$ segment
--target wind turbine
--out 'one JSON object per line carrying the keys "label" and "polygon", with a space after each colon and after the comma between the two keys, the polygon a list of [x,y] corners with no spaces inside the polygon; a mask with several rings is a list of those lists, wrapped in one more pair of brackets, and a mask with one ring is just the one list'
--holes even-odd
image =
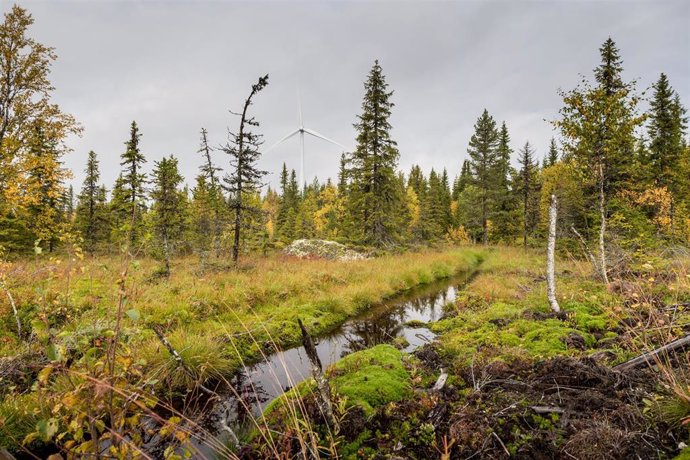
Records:
{"label": "wind turbine", "polygon": [[304,166],[304,142],[305,134],[308,134],[314,137],[321,139],[347,150],[347,148],[341,144],[319,133],[304,127],[303,123],[301,101],[300,99],[299,106],[299,127],[285,136],[266,150],[266,153],[299,133],[300,139],[300,187],[305,187]]}

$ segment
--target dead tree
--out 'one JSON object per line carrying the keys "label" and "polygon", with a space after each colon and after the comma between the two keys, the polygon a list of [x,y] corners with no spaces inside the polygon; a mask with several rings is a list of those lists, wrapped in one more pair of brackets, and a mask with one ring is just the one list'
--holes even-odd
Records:
{"label": "dead tree", "polygon": [[242,112],[233,114],[241,116],[239,129],[238,133],[229,133],[229,141],[220,149],[231,157],[231,164],[233,171],[224,178],[225,184],[224,189],[229,192],[230,208],[234,213],[234,239],[232,251],[232,262],[236,267],[238,263],[240,240],[240,234],[243,223],[243,213],[248,212],[257,213],[261,210],[248,205],[243,201],[246,195],[258,192],[261,186],[261,179],[267,172],[257,169],[257,163],[260,156],[259,148],[262,143],[261,136],[250,131],[250,127],[258,127],[259,123],[255,118],[248,115],[248,110],[252,102],[253,97],[268,85],[268,75],[259,78],[258,82],[252,86],[251,92],[245,101]]}
{"label": "dead tree", "polygon": [[560,312],[560,308],[556,298],[555,283],[555,254],[556,234],[557,212],[557,199],[555,194],[552,194],[549,210],[549,228],[547,250],[547,296],[551,309],[556,313]]}
{"label": "dead tree", "polygon": [[302,343],[306,353],[311,363],[312,375],[316,382],[317,388],[317,401],[320,411],[332,428],[335,433],[339,433],[339,424],[333,412],[331,400],[330,386],[323,372],[322,366],[314,342],[301,321],[298,317],[298,323],[300,327],[302,335]]}

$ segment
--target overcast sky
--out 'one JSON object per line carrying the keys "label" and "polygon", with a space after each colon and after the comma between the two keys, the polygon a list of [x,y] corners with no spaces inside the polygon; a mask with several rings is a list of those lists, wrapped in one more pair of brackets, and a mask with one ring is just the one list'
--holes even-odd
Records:
{"label": "overcast sky", "polygon": [[[268,147],[297,126],[300,93],[305,125],[349,147],[355,145],[353,124],[360,110],[364,80],[375,59],[379,59],[393,94],[392,133],[401,153],[400,167],[406,171],[417,162],[426,170],[447,167],[452,177],[459,172],[476,119],[485,107],[499,121],[507,122],[515,151],[528,139],[542,158],[553,132],[546,120],[555,118],[561,103],[557,89],[571,89],[599,63],[598,47],[610,35],[620,47],[627,79],[638,78],[640,90],[649,87],[663,70],[687,107],[690,101],[690,1],[538,1],[374,2],[88,1],[20,1],[36,18],[30,34],[43,43],[55,47],[59,58],[53,67],[54,100],[84,126],[83,137],[71,139],[66,164],[75,172],[74,184],[81,184],[87,151],[94,150],[100,156],[102,180],[110,188],[119,171],[119,161],[132,119],[138,121],[142,134],[141,147],[151,169],[155,160],[174,153],[189,184],[197,173],[199,129],[206,126],[213,146],[224,142],[228,127],[234,128],[238,120],[227,112],[239,109],[250,88],[260,75],[270,74],[269,86],[258,96],[252,109]],[[306,139],[306,178],[336,176],[341,149],[317,139]],[[263,156],[262,167],[270,172],[269,180],[275,184],[283,161],[291,168],[299,168],[299,141],[294,138]],[[215,161],[227,168],[227,158],[217,151]],[[1,0],[3,13],[13,2]]]}

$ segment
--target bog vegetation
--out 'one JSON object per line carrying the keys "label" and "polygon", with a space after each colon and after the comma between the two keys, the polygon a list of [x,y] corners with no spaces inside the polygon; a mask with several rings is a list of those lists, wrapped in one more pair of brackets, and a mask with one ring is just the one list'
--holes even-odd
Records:
{"label": "bog vegetation", "polygon": [[[252,114],[252,103],[270,82],[267,74],[249,86],[224,141],[201,127],[197,175],[184,177],[173,155],[147,165],[146,138],[135,121],[123,126],[121,172],[114,184],[101,183],[98,152],[89,151],[82,187],[75,191],[62,161],[70,151],[66,139],[83,128],[51,100],[50,66],[57,58],[55,50],[31,38],[32,15],[15,5],[0,24],[0,449],[0,456],[71,458],[272,458],[464,458],[477,457],[672,458],[687,444],[690,413],[689,359],[679,349],[656,355],[643,365],[614,367],[640,354],[687,336],[690,323],[690,156],[685,109],[664,72],[646,92],[624,76],[621,53],[610,37],[599,49],[600,65],[574,89],[562,92],[562,109],[552,123],[555,135],[541,162],[529,142],[515,148],[508,121],[496,120],[487,109],[478,115],[464,161],[443,170],[398,169],[399,151],[390,131],[394,96],[378,60],[365,77],[361,112],[355,115],[356,149],[342,154],[338,178],[304,184],[283,164],[278,191],[263,185],[261,124]],[[238,373],[277,350],[299,345],[305,339],[297,320],[316,338],[352,317],[406,290],[460,273],[476,275],[439,321],[426,325],[438,338],[410,355],[401,351],[394,340],[350,355],[324,371],[332,413],[323,414],[323,390],[310,379],[294,386],[239,431],[226,423],[222,432],[210,432],[204,416],[227,396]],[[549,232],[549,205],[557,200],[556,294],[562,311],[555,312],[547,301],[544,250]],[[294,240],[330,240],[303,243],[283,252]],[[346,262],[318,247],[347,254]]]}

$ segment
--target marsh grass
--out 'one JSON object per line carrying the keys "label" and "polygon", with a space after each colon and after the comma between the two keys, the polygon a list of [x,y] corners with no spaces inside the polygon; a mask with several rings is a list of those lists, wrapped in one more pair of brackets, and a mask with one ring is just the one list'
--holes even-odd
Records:
{"label": "marsh grass", "polygon": [[[315,336],[327,331],[369,306],[415,286],[475,269],[483,257],[483,251],[469,248],[446,248],[344,263],[329,261],[288,259],[279,255],[256,260],[238,270],[217,270],[199,274],[194,259],[176,260],[168,280],[151,277],[158,263],[148,259],[128,261],[126,302],[117,294],[122,270],[122,258],[114,257],[82,260],[70,254],[13,263],[8,285],[17,301],[26,332],[19,338],[10,326],[14,318],[7,304],[0,302],[0,355],[10,359],[26,348],[43,357],[49,349],[59,352],[61,363],[75,362],[37,387],[33,380],[46,363],[34,362],[35,370],[24,374],[25,382],[2,393],[0,441],[15,451],[20,441],[37,428],[37,420],[55,419],[55,398],[80,388],[79,396],[88,404],[89,391],[107,391],[128,402],[155,391],[156,407],[141,410],[149,425],[177,440],[172,445],[203,446],[199,459],[205,451],[228,457],[230,452],[222,440],[199,424],[209,406],[189,398],[204,383],[232,388],[227,379],[239,370],[246,369],[253,363],[300,340],[295,318],[300,317]],[[313,459],[323,453],[334,455],[337,438],[333,432],[312,426],[301,398],[286,404],[292,417],[289,426],[295,440]],[[108,359],[117,361],[117,366],[136,369],[136,375],[124,371],[114,379],[79,363],[92,363],[114,338],[119,350]],[[247,402],[252,436],[261,436],[272,455],[279,459],[284,448],[263,418],[254,418]],[[152,326],[160,327],[192,372],[184,372],[152,333]],[[125,437],[117,443],[137,451],[139,444]],[[115,439],[122,434],[116,429],[110,434]],[[27,446],[42,443],[34,438]]]}

